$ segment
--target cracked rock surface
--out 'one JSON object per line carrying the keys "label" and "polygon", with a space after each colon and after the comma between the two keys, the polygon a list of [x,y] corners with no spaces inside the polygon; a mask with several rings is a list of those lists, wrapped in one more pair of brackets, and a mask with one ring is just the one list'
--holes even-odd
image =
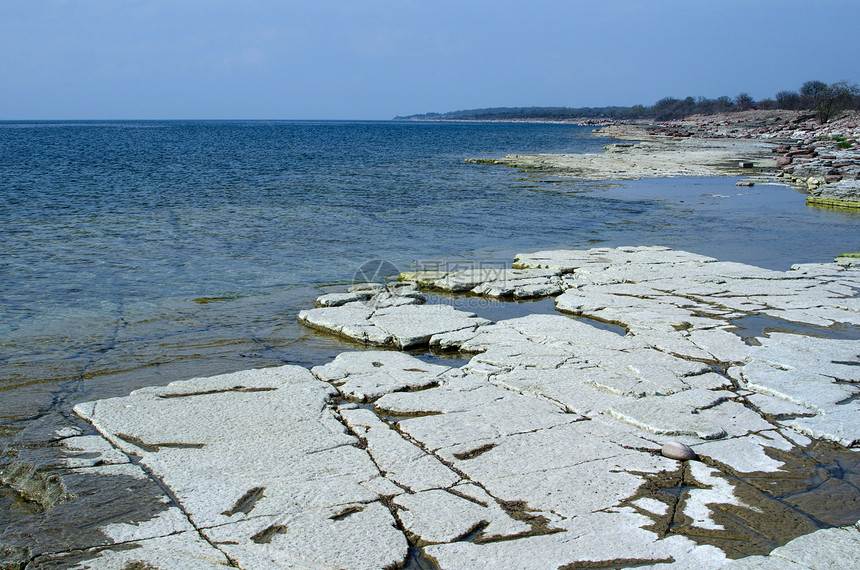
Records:
{"label": "cracked rock surface", "polygon": [[[394,350],[349,351],[314,369],[284,366],[173,383],[75,407],[103,437],[66,434],[68,470],[99,470],[151,485],[146,500],[156,506],[147,521],[101,524],[94,543],[59,553],[49,543],[22,551],[24,529],[0,536],[9,554],[38,567],[154,567],[327,568],[331,567],[550,568],[651,566],[689,568],[814,568],[855,566],[860,550],[860,411],[859,268],[834,264],[803,265],[777,272],[656,247],[543,252],[517,256],[511,273],[409,275],[424,287],[514,299],[526,280],[543,280],[559,311],[621,325],[626,335],[603,330],[565,314],[535,314],[494,323],[441,306],[420,306],[414,285],[359,287],[344,296],[328,295],[299,318],[313,326],[386,347],[423,345],[472,357],[463,367],[445,366]],[[671,440],[691,445],[699,459],[681,462],[662,456],[660,447]],[[59,512],[80,499],[70,498],[51,508]]]}
{"label": "cracked rock surface", "polygon": [[298,321],[310,327],[351,339],[365,344],[403,349],[426,347],[432,335],[459,330],[471,330],[489,322],[472,313],[457,310],[447,305],[423,305],[423,295],[415,294],[412,288],[395,285],[371,295],[346,301],[337,294],[324,295],[317,300],[318,308],[301,311],[298,316]]}
{"label": "cracked rock surface", "polygon": [[119,449],[134,457],[171,491],[182,508],[189,525],[217,552],[241,567],[320,567],[381,568],[404,559],[408,544],[377,491],[387,489],[376,466],[327,405],[337,391],[298,366],[284,366],[171,384],[165,387],[141,389],[126,397],[78,405],[75,412],[88,420]]}

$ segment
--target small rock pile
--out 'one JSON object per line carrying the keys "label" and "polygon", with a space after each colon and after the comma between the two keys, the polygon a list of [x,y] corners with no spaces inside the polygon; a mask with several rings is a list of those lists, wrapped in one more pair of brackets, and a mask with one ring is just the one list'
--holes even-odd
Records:
{"label": "small rock pile", "polygon": [[781,170],[777,175],[789,180],[795,184],[806,187],[809,192],[807,203],[813,205],[824,205],[857,207],[860,197],[860,152],[853,148],[841,148],[840,141],[823,139],[810,142],[805,141],[796,145],[782,145],[773,151],[782,154],[776,163]]}
{"label": "small rock pile", "polygon": [[819,123],[812,114],[795,111],[752,111],[715,115],[695,115],[680,121],[672,121],[655,125],[654,133],[677,138],[697,137],[702,138],[728,138],[761,139],[783,143],[772,150],[778,154],[776,176],[809,191],[808,205],[860,208],[860,147],[857,141],[860,136],[860,113],[852,111],[823,124]]}

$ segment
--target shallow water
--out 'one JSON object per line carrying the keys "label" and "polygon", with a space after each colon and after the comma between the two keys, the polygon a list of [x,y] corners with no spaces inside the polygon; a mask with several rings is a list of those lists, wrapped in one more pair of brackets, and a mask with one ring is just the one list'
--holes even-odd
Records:
{"label": "shallow water", "polygon": [[[856,248],[860,213],[805,207],[803,194],[783,186],[734,187],[734,178],[675,178],[614,184],[570,180],[493,165],[465,164],[466,157],[533,152],[597,152],[608,142],[586,128],[567,125],[364,122],[197,122],[0,123],[0,234],[3,246],[0,261],[0,425],[14,431],[35,417],[58,411],[64,414],[78,401],[124,394],[137,387],[190,377],[283,363],[314,364],[326,361],[348,344],[299,327],[294,318],[328,284],[349,283],[367,262],[384,260],[393,271],[440,265],[509,265],[515,252],[551,248],[659,244],[782,270],[797,262],[822,262]],[[519,315],[510,305],[502,314]]]}
{"label": "shallow water", "polygon": [[796,537],[824,528],[853,525],[860,517],[860,499],[857,492],[860,479],[860,459],[856,452],[828,442],[814,441],[806,446],[796,446],[790,450],[766,449],[766,454],[782,464],[779,471],[741,473],[709,458],[703,460],[707,465],[716,469],[718,477],[728,482],[741,505],[713,504],[710,512],[716,528],[700,528],[684,511],[684,504],[691,499],[691,492],[703,486],[692,477],[688,466],[681,462],[676,472],[664,472],[648,477],[640,490],[641,495],[657,499],[669,505],[672,516],[667,519],[636,509],[655,520],[650,528],[662,537],[679,533],[698,543],[718,546],[730,558],[766,554]]}
{"label": "shallow water", "polygon": [[501,166],[464,164],[467,156],[500,156],[510,152],[582,152],[599,150],[607,140],[586,135],[590,129],[565,125],[294,122],[124,122],[116,123],[0,123],[0,233],[4,244],[0,270],[0,339],[5,348],[44,330],[51,337],[82,322],[102,323],[159,316],[179,310],[195,298],[203,309],[238,298],[263,297],[302,287],[349,280],[364,261],[381,258],[404,270],[416,262],[441,259],[509,263],[513,253],[541,248],[656,243],[784,270],[793,262],[826,261],[842,251],[858,249],[855,237],[860,214],[807,208],[800,193],[780,186],[734,187],[733,179],[676,179],[641,181],[619,185],[550,179],[539,173],[522,175]]}
{"label": "shallow water", "polygon": [[728,321],[738,329],[732,331],[743,339],[749,344],[756,344],[758,338],[777,332],[832,339],[851,340],[860,340],[860,326],[847,323],[837,323],[828,327],[813,326],[800,323],[796,323],[760,314],[754,314]]}
{"label": "shallow water", "polygon": [[[462,161],[472,154],[504,154],[508,149],[573,151],[600,148],[601,140],[583,136],[588,129],[566,127],[431,125],[404,123],[125,122],[121,123],[3,123],[0,127],[0,220],[0,359],[5,371],[0,382],[0,421],[7,425],[83,399],[126,393],[135,387],[190,376],[286,362],[311,364],[331,357],[340,347],[297,326],[294,316],[318,294],[312,287],[347,281],[367,259],[385,258],[402,267],[424,257],[474,257],[476,248],[505,243],[516,231],[517,220],[507,220],[505,212],[518,197],[509,172],[474,169]],[[530,241],[523,235],[513,245]]]}

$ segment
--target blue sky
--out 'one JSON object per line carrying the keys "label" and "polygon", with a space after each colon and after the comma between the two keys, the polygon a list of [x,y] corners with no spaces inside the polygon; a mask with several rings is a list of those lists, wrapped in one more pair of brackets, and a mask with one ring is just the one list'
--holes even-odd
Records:
{"label": "blue sky", "polygon": [[150,0],[3,0],[0,4],[0,119],[178,119],[182,118],[313,119],[389,119],[396,115],[495,106],[586,106],[650,104],[663,97],[738,95],[742,90],[762,99],[785,89],[796,90],[805,80],[860,82],[857,41],[860,12],[859,0],[728,0],[698,2],[694,0],[456,1],[318,0],[314,1]]}

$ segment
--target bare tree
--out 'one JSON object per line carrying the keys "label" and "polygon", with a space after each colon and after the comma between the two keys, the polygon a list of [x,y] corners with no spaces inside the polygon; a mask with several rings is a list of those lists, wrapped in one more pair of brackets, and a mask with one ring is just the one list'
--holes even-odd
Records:
{"label": "bare tree", "polygon": [[823,93],[828,89],[828,85],[821,81],[808,81],[803,84],[800,89],[800,94],[806,109],[813,109],[816,103]]}
{"label": "bare tree", "polygon": [[746,92],[742,92],[735,97],[735,104],[738,111],[744,111],[749,109],[753,106],[754,102],[753,98]]}
{"label": "bare tree", "polygon": [[776,102],[777,108],[796,110],[802,108],[802,98],[797,92],[785,90],[787,91],[781,91],[776,94]]}
{"label": "bare tree", "polygon": [[801,88],[801,96],[807,100],[807,106],[815,111],[819,122],[826,123],[851,105],[852,101],[860,92],[857,85],[842,81],[828,85],[821,82],[806,82]]}

